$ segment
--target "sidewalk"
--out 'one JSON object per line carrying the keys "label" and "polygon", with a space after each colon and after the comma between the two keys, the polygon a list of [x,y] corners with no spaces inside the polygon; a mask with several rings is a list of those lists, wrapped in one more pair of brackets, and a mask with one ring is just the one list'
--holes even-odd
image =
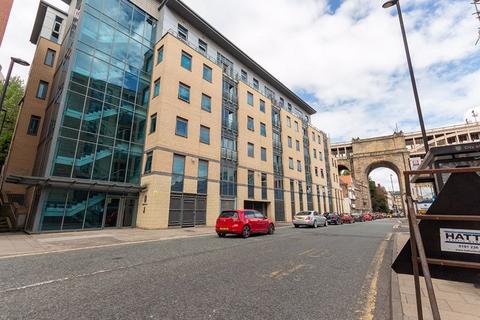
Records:
{"label": "sidewalk", "polygon": [[[202,226],[193,228],[175,228],[155,230],[147,230],[135,228],[115,229],[107,229],[92,231],[86,231],[40,234],[34,234],[30,235],[22,232],[10,233],[0,233],[0,259],[14,256],[29,255],[87,249],[99,247],[117,246],[122,245],[167,240],[216,235],[214,227]],[[276,223],[277,229],[289,226],[291,227],[291,223]]]}
{"label": "sidewalk", "polygon": [[[436,279],[432,279],[435,292],[442,320],[469,320],[480,319],[480,288],[475,288],[473,284],[441,280]],[[417,319],[417,315],[415,289],[413,276],[407,275],[399,274],[398,279],[401,301],[401,306],[403,310],[403,320]],[[433,319],[425,285],[424,277],[420,278],[422,297],[422,304],[424,312],[424,319]],[[396,234],[396,242],[394,256],[396,257],[409,238],[409,234],[405,232],[400,232]],[[398,275],[392,271],[394,277]],[[392,301],[394,304],[400,301]]]}
{"label": "sidewalk", "polygon": [[36,254],[85,249],[99,247],[113,246],[137,243],[158,241],[211,235],[215,234],[214,227],[197,227],[193,228],[184,228],[153,230],[146,230],[135,228],[115,229],[91,231],[41,234],[35,234],[31,235],[19,232],[15,233],[0,233],[0,259],[11,256]]}

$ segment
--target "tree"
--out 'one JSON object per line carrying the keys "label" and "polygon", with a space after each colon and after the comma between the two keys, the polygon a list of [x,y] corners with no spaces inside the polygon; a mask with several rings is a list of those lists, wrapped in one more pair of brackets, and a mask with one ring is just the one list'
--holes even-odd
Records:
{"label": "tree", "polygon": [[[22,99],[24,95],[24,82],[18,77],[12,77],[9,83],[6,94],[3,104],[3,108],[7,112],[1,112],[0,117],[0,124],[4,117],[6,117],[3,129],[0,135],[0,165],[3,165],[5,161],[11,141],[15,127],[19,109],[19,104]],[[0,95],[3,89],[4,81],[0,85]]]}
{"label": "tree", "polygon": [[380,192],[379,191],[374,181],[373,181],[369,179],[369,186],[372,203],[372,210],[375,212],[382,212],[387,213],[389,212],[388,203],[386,198],[385,195]]}

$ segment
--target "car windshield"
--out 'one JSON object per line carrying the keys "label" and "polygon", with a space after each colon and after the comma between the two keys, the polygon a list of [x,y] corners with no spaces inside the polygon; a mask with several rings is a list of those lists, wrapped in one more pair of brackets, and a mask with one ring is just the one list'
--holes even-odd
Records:
{"label": "car windshield", "polygon": [[311,214],[311,212],[299,212],[295,214],[298,216],[306,216]]}
{"label": "car windshield", "polygon": [[223,211],[220,215],[221,218],[237,218],[237,212],[235,211]]}

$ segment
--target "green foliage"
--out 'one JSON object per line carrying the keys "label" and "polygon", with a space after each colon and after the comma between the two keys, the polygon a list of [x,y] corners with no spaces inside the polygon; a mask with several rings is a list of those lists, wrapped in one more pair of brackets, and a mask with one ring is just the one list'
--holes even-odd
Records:
{"label": "green foliage", "polygon": [[382,212],[387,213],[389,212],[388,203],[386,198],[385,195],[379,192],[377,187],[374,181],[370,180],[369,181],[369,186],[372,204],[372,210],[375,212]]}
{"label": "green foliage", "polygon": [[[4,163],[13,134],[19,109],[19,104],[22,99],[24,95],[24,85],[23,81],[18,77],[12,77],[9,83],[6,94],[3,104],[3,108],[7,112],[0,112],[0,124],[4,117],[6,117],[4,127],[0,135],[0,165]],[[3,81],[0,85],[0,96],[3,89]]]}

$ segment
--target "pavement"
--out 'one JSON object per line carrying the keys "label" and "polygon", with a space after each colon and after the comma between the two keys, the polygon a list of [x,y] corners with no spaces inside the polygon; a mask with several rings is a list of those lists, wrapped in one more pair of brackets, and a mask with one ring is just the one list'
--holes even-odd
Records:
{"label": "pavement", "polygon": [[[395,221],[386,220],[314,229],[308,228],[279,227],[274,235],[262,235],[244,239],[233,236],[218,238],[211,228],[183,229],[152,231],[150,239],[138,230],[117,230],[70,234],[35,235],[30,237],[31,248],[24,248],[0,259],[0,319],[267,319],[390,319],[390,266],[392,251],[391,231]],[[129,231],[136,235],[135,241],[126,236]],[[37,248],[37,243],[41,244],[44,252]]]}
{"label": "pavement", "polygon": [[[435,279],[432,280],[439,309],[442,320],[470,320],[480,320],[480,289],[471,284]],[[417,312],[414,281],[413,276],[409,275],[397,274],[392,270],[392,283],[397,282],[399,293],[396,298],[392,293],[392,306],[394,309],[401,310],[401,315],[397,315],[396,319],[405,319],[403,320],[417,319]],[[393,247],[394,252],[392,256],[396,257],[409,238],[409,233],[405,232],[408,227],[408,223],[404,220],[404,226],[399,226],[400,232],[395,233],[395,243]],[[422,307],[425,320],[433,319],[426,289],[424,278],[420,277],[421,290],[422,294]]]}

